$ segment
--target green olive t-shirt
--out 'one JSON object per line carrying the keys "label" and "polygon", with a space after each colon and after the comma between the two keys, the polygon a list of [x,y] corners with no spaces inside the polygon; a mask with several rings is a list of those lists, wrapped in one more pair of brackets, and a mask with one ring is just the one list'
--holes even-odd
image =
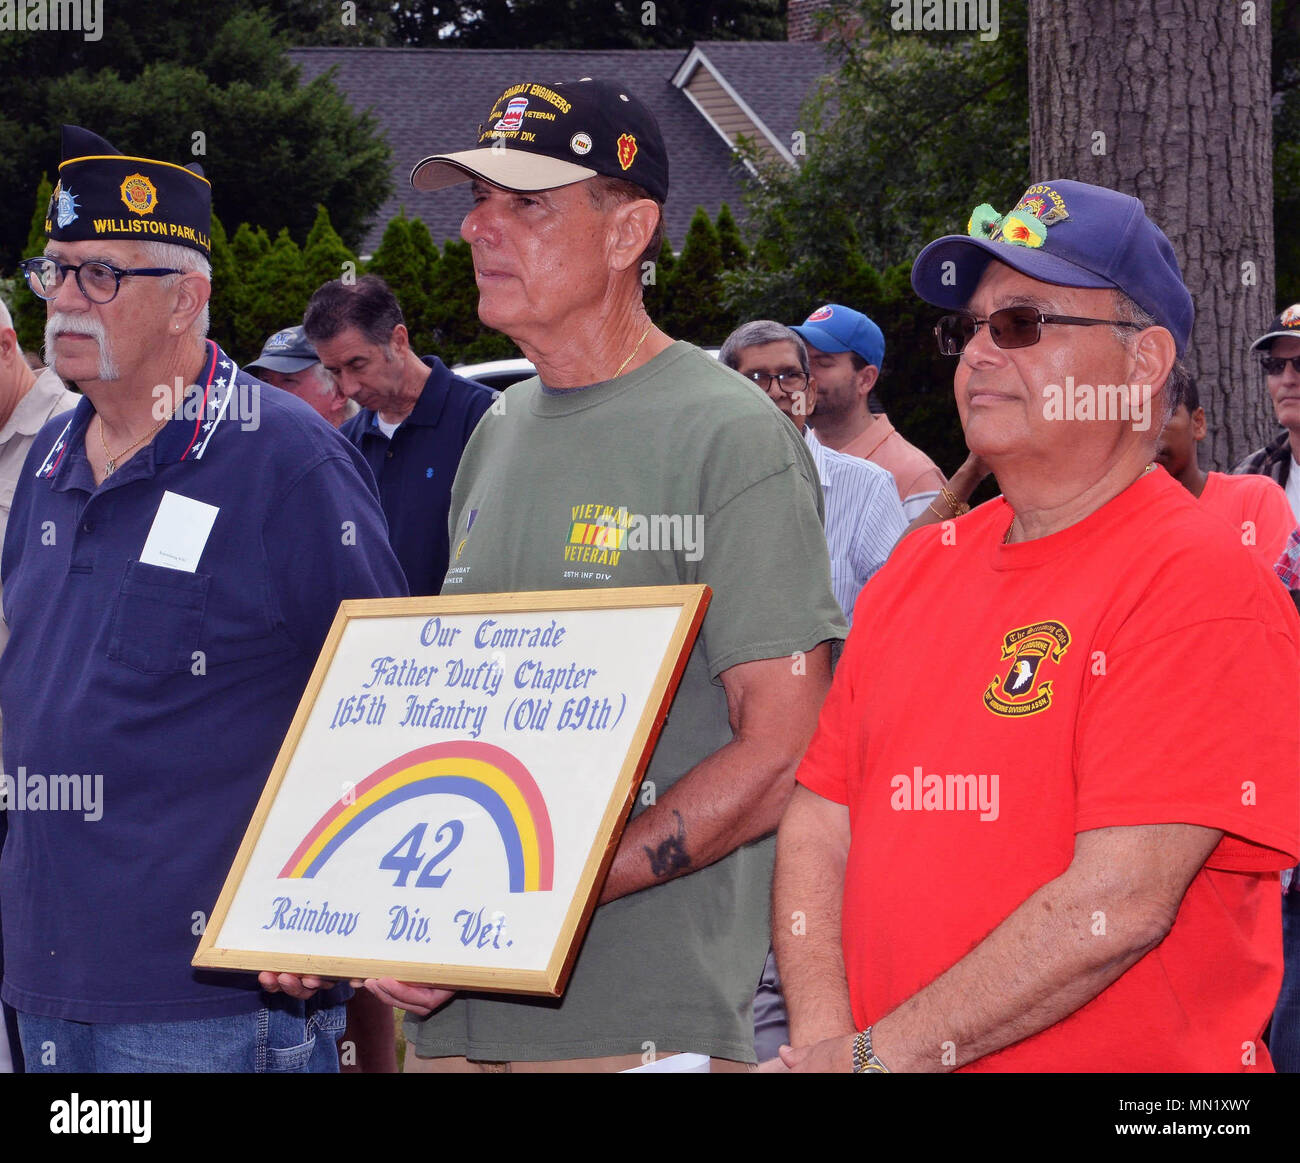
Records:
{"label": "green olive t-shirt", "polygon": [[[659,797],[694,765],[732,739],[721,672],[746,661],[789,656],[844,637],[846,624],[831,591],[820,482],[804,441],[764,394],[697,348],[679,341],[642,367],[615,380],[561,393],[545,393],[536,378],[512,386],[480,422],[463,455],[453,488],[449,521],[452,557],[442,594],[707,583],[713,598],[645,776]],[[488,1061],[568,1059],[643,1052],[690,1051],[737,1060],[754,1061],[751,1002],[769,943],[769,902],[774,840],[769,836],[701,869],[597,908],[563,999],[535,999],[464,993],[425,1020],[407,1019],[406,1034],[422,1057],[457,1055]],[[610,536],[610,524],[640,519],[639,536]],[[633,812],[647,811],[648,795],[641,794]]]}

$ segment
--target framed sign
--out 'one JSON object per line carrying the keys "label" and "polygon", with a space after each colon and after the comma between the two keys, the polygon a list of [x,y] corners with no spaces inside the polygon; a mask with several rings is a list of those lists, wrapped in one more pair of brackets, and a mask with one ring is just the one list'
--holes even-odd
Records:
{"label": "framed sign", "polygon": [[709,601],[707,586],[670,586],[342,602],[193,961],[194,966],[317,974],[340,979],[384,976],[451,987],[558,996],[563,988]]}

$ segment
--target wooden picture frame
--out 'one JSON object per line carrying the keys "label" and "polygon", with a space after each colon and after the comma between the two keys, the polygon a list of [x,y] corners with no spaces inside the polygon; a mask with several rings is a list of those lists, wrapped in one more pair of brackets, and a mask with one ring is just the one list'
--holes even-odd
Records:
{"label": "wooden picture frame", "polygon": [[593,589],[342,602],[193,959],[195,967],[288,972],[340,979],[381,977],[483,991],[560,996],[711,598],[703,585]]}

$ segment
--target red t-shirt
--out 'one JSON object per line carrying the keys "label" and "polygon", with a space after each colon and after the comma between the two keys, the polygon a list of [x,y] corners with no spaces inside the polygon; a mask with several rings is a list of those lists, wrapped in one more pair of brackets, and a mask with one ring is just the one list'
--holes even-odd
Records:
{"label": "red t-shirt", "polygon": [[1284,587],[1178,484],[1157,470],[1080,523],[1050,537],[1004,546],[1013,510],[999,497],[953,523],[928,526],[906,537],[859,598],[852,631],[797,779],[813,791],[848,808],[852,833],[843,907],[843,945],[854,1016],[860,1028],[875,1022],[960,960],[1027,898],[1070,865],[1076,832],[1112,826],[1185,823],[1221,829],[1226,835],[1189,887],[1169,937],[1093,1000],[1056,1025],[967,1067],[979,1071],[1241,1071],[1253,1042],[1256,1069],[1272,1069],[1260,1035],[1277,1000],[1282,971],[1279,875],[1300,853],[1300,621]]}
{"label": "red t-shirt", "polygon": [[1203,507],[1228,521],[1244,545],[1255,550],[1270,568],[1277,561],[1297,523],[1284,489],[1270,478],[1261,474],[1232,475],[1210,472],[1200,500]]}

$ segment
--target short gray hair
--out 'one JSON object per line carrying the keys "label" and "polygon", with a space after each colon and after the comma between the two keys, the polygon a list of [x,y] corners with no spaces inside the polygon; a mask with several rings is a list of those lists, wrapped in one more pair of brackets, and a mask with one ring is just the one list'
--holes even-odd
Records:
{"label": "short gray hair", "polygon": [[[146,265],[177,269],[183,274],[198,273],[204,276],[211,286],[212,272],[210,260],[195,248],[157,240],[140,241]],[[191,334],[200,340],[207,336],[210,324],[209,304],[205,304],[191,328]],[[180,275],[170,275],[160,280],[165,287],[175,283]]]}
{"label": "short gray hair", "polygon": [[811,372],[806,344],[800,335],[788,326],[772,320],[755,320],[743,324],[729,335],[722,346],[719,357],[720,362],[733,370],[738,370],[740,353],[747,348],[778,342],[792,342],[797,352],[802,372],[807,375]]}
{"label": "short gray hair", "polygon": [[[1120,320],[1132,324],[1132,327],[1111,327],[1112,332],[1127,349],[1138,331],[1164,325],[1121,290],[1115,290],[1115,317]],[[1157,432],[1164,427],[1182,401],[1186,385],[1190,379],[1190,373],[1181,356],[1177,355],[1163,385],[1164,416],[1161,425],[1155,426]]]}

